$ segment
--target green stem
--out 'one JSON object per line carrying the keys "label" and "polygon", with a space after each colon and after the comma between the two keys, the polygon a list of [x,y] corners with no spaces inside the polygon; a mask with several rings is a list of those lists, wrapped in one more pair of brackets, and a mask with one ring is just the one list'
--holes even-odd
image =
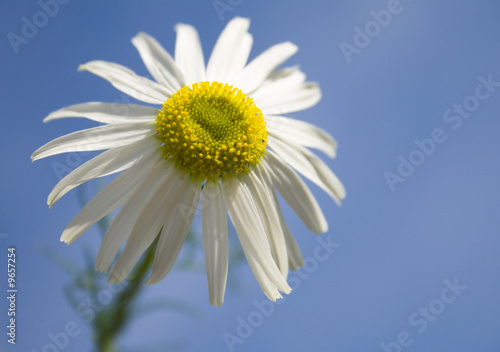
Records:
{"label": "green stem", "polygon": [[145,277],[149,272],[153,262],[157,239],[150,246],[131,276],[127,285],[117,295],[110,305],[97,314],[93,324],[96,347],[98,352],[112,352],[116,351],[116,339],[123,331],[129,319],[134,301],[142,289]]}

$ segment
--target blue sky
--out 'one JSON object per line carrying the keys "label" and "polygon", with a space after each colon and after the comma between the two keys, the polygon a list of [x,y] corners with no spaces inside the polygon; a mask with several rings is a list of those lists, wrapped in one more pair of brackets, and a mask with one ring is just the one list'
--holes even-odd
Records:
{"label": "blue sky", "polygon": [[[320,189],[310,184],[331,226],[328,232],[318,237],[310,233],[286,205],[284,214],[310,266],[290,277],[296,290],[280,304],[270,306],[245,263],[234,270],[241,290],[228,290],[223,308],[210,307],[204,270],[183,271],[178,269],[159,284],[145,289],[140,303],[145,305],[158,299],[181,300],[198,311],[195,317],[173,311],[159,311],[139,317],[129,326],[120,344],[123,351],[143,350],[141,346],[165,343],[185,351],[399,351],[500,351],[500,293],[500,232],[499,141],[500,119],[500,2],[492,0],[467,1],[272,1],[225,0],[215,1],[61,1],[56,9],[49,1],[5,1],[0,4],[0,85],[1,147],[0,260],[5,263],[9,246],[17,247],[18,333],[16,346],[8,345],[5,333],[0,339],[4,351],[49,351],[50,336],[75,328],[80,332],[69,338],[66,350],[79,352],[93,349],[89,326],[68,306],[62,291],[71,278],[44,254],[47,248],[85,264],[84,249],[95,255],[101,238],[96,227],[68,248],[58,240],[63,229],[80,208],[77,191],[70,192],[49,211],[45,199],[58,180],[57,165],[74,168],[94,154],[60,155],[32,163],[29,157],[34,150],[55,137],[96,124],[76,118],[42,124],[45,115],[64,106],[89,101],[126,102],[123,95],[102,79],[76,69],[80,64],[97,59],[120,63],[146,76],[146,70],[129,40],[141,30],[154,36],[172,53],[175,42],[174,24],[181,22],[192,24],[198,29],[207,58],[222,28],[234,16],[250,17],[254,43],[251,58],[275,43],[288,40],[298,45],[300,51],[286,63],[298,66],[322,88],[323,98],[314,108],[291,115],[326,128],[339,142],[338,156],[333,161],[321,156],[345,184],[348,196],[339,208]],[[7,324],[6,299],[0,302],[0,325]],[[6,265],[1,286],[6,289]],[[91,193],[96,185],[91,182],[86,192]],[[199,229],[199,218],[193,228]]]}

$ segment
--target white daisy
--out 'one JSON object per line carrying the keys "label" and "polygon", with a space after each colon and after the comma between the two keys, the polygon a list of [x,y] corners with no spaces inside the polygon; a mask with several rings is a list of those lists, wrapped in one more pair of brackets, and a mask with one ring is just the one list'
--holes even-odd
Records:
{"label": "white daisy", "polygon": [[298,50],[290,41],[274,45],[247,64],[253,40],[248,32],[249,19],[235,18],[227,24],[218,39],[206,67],[197,31],[190,25],[178,24],[174,59],[149,35],[141,32],[132,40],[154,81],[137,75],[132,71],[118,64],[102,61],[93,61],[80,66],[79,70],[87,70],[109,81],[114,87],[136,99],[147,103],[162,105],[160,109],[147,106],[92,102],[70,106],[51,113],[44,121],[70,117],[83,117],[105,125],[72,133],[56,139],[39,148],[31,158],[35,160],[61,153],[102,150],[106,151],[77,168],[58,183],[48,197],[49,207],[74,187],[89,180],[118,172],[122,172],[93,198],[75,217],[64,231],[60,240],[70,244],[102,218],[117,208],[122,207],[106,233],[97,256],[96,269],[107,272],[124,242],[126,246],[112,266],[109,282],[118,283],[125,279],[142,254],[159,235],[151,277],[145,284],[155,284],[167,275],[175,263],[201,199],[202,233],[210,300],[211,305],[223,304],[228,266],[227,212],[236,230],[247,260],[263,292],[273,301],[291,290],[286,280],[289,269],[295,270],[303,265],[302,255],[283,218],[277,196],[276,189],[312,232],[321,233],[327,231],[327,222],[316,200],[296,171],[320,187],[338,203],[346,196],[343,186],[325,163],[306,148],[315,148],[334,158],[337,145],[328,133],[310,124],[280,115],[305,109],[314,105],[322,98],[317,84],[305,82],[305,75],[296,67],[275,70]]}

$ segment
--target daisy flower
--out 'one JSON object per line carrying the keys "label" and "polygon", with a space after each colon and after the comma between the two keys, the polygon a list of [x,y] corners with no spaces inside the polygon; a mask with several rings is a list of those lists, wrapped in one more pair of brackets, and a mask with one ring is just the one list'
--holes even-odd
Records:
{"label": "daisy flower", "polygon": [[62,234],[61,241],[71,244],[103,217],[121,206],[104,237],[96,259],[96,269],[107,272],[125,242],[124,248],[112,266],[109,281],[116,284],[125,279],[142,254],[159,235],[151,276],[145,284],[155,284],[167,275],[175,263],[199,205],[201,210],[202,234],[210,303],[219,306],[223,304],[228,268],[227,213],[235,227],[247,261],[264,293],[273,301],[292,290],[286,281],[289,268],[295,270],[303,265],[302,255],[283,218],[277,195],[277,191],[313,233],[327,232],[327,222],[316,200],[297,172],[320,187],[339,203],[346,196],[343,186],[326,164],[306,148],[318,149],[333,159],[337,145],[328,133],[308,123],[281,115],[310,108],[320,100],[321,92],[316,84],[305,81],[305,75],[296,67],[276,69],[298,50],[290,41],[274,45],[247,63],[253,42],[248,19],[234,17],[220,34],[206,66],[197,31],[189,24],[176,25],[175,59],[151,36],[140,32],[132,41],[154,81],[138,75],[131,70],[118,64],[104,61],[92,61],[78,67],[107,80],[117,89],[140,101],[158,106],[90,102],[66,107],[49,114],[44,121],[70,117],[81,117],[105,124],[56,138],[34,152],[31,159],[36,160],[61,153],[106,150],[70,173],[58,183],[48,197],[49,207],[74,187],[92,179],[121,172],[74,217]]}

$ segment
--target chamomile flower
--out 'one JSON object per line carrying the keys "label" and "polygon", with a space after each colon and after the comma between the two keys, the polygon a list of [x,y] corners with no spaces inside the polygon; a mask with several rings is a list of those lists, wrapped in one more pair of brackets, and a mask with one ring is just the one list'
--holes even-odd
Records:
{"label": "chamomile flower", "polygon": [[118,64],[102,61],[92,61],[80,66],[79,70],[86,70],[109,81],[115,88],[140,101],[157,106],[91,102],[66,107],[49,114],[44,121],[70,117],[82,117],[104,124],[56,138],[34,152],[32,160],[69,152],[106,150],[71,172],[58,183],[48,197],[49,206],[78,185],[95,178],[121,172],[78,213],[63,232],[61,240],[70,244],[106,215],[121,207],[106,233],[97,255],[96,269],[107,272],[111,266],[110,282],[118,283],[125,279],[142,254],[159,235],[152,273],[146,284],[155,284],[167,275],[175,263],[199,205],[201,210],[202,234],[210,303],[219,306],[223,303],[228,267],[227,213],[235,227],[248,263],[264,293],[273,301],[291,290],[286,280],[289,269],[295,270],[304,264],[302,255],[283,218],[277,196],[278,192],[313,233],[321,233],[327,231],[327,223],[318,203],[297,172],[320,187],[339,203],[346,196],[343,186],[329,168],[307,148],[317,149],[334,158],[337,145],[328,133],[308,123],[283,116],[315,105],[322,98],[317,84],[305,82],[305,75],[296,67],[276,69],[298,50],[290,41],[274,45],[247,63],[253,41],[248,19],[234,18],[223,30],[206,65],[197,31],[190,25],[178,24],[174,58],[151,36],[141,32],[132,40],[154,81],[140,76]]}

